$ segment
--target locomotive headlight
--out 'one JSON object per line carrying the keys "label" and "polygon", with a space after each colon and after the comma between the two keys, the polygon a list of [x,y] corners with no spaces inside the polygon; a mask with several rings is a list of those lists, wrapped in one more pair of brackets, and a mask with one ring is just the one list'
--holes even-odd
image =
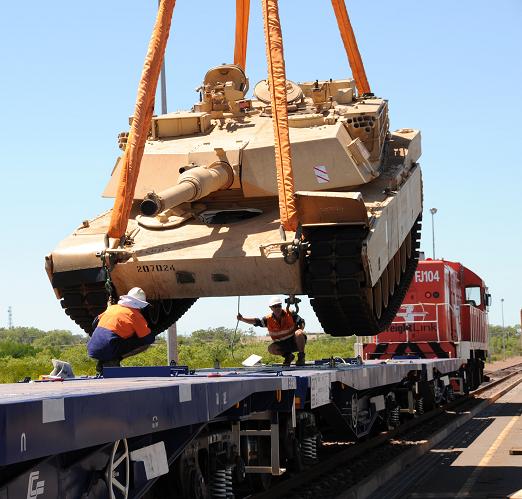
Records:
{"label": "locomotive headlight", "polygon": [[433,295],[434,298],[439,298],[440,295],[439,292],[434,292]]}
{"label": "locomotive headlight", "polygon": [[425,297],[429,299],[430,298],[432,297],[431,291],[430,293],[429,291],[425,293]]}

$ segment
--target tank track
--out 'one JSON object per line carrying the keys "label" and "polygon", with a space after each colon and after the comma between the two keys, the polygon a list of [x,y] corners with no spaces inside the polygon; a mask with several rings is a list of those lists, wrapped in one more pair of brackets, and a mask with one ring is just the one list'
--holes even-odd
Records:
{"label": "tank track", "polygon": [[[93,332],[93,320],[106,309],[109,297],[103,282],[85,283],[61,289],[62,298],[61,305],[67,315],[89,335]],[[144,310],[144,315],[154,336],[161,333],[184,315],[197,299],[180,299],[150,300],[150,306]]]}
{"label": "tank track", "polygon": [[402,303],[417,266],[419,254],[421,221],[420,215],[398,252],[390,262],[376,285],[372,288],[368,288],[362,258],[363,242],[368,233],[368,229],[363,227],[312,227],[306,229],[304,235],[309,244],[309,251],[305,259],[305,287],[310,298],[311,304],[325,332],[335,336],[346,336],[354,334],[361,336],[377,334],[389,326]]}

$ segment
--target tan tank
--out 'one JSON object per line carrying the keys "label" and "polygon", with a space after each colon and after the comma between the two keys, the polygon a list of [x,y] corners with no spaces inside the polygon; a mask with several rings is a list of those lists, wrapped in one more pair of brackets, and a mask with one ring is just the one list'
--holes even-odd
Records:
{"label": "tan tank", "polygon": [[[354,79],[316,81],[297,84],[287,80],[286,89],[288,119],[298,231],[283,230],[280,219],[271,100],[267,81],[259,81],[250,97],[248,80],[240,65],[222,65],[208,71],[199,89],[200,99],[191,110],[152,117],[125,235],[119,240],[108,240],[111,211],[85,222],[46,258],[46,268],[56,293],[68,315],[89,334],[93,318],[105,308],[111,290],[113,298],[135,286],[143,287],[152,304],[147,313],[155,333],[161,332],[183,315],[199,297],[275,294],[308,295],[325,332],[338,336],[377,334],[390,323],[402,301],[417,264],[422,197],[421,171],[417,163],[421,153],[419,132],[408,128],[389,132],[388,102],[371,94],[357,95]],[[117,162],[103,196],[116,197],[122,164]],[[119,134],[120,147],[125,150],[127,134]]]}

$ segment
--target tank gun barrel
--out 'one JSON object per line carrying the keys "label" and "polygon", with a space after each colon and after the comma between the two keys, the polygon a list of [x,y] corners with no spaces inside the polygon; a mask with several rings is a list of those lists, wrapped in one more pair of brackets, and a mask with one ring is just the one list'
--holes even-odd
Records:
{"label": "tank gun barrel", "polygon": [[232,183],[234,178],[232,169],[228,163],[222,162],[216,162],[207,167],[203,166],[197,166],[183,171],[178,178],[177,184],[164,190],[160,193],[150,192],[146,195],[140,206],[141,213],[146,216],[154,216],[167,209],[175,207],[183,203],[195,201],[204,197],[216,191],[227,189]]}

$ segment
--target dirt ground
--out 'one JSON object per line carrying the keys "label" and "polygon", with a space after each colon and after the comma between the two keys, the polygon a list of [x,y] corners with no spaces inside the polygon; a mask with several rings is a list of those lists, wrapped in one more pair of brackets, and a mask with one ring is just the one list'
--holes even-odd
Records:
{"label": "dirt ground", "polygon": [[500,360],[490,363],[485,363],[485,370],[490,371],[490,372],[508,367],[517,364],[522,363],[522,356],[517,356],[515,357],[508,358],[505,360]]}

